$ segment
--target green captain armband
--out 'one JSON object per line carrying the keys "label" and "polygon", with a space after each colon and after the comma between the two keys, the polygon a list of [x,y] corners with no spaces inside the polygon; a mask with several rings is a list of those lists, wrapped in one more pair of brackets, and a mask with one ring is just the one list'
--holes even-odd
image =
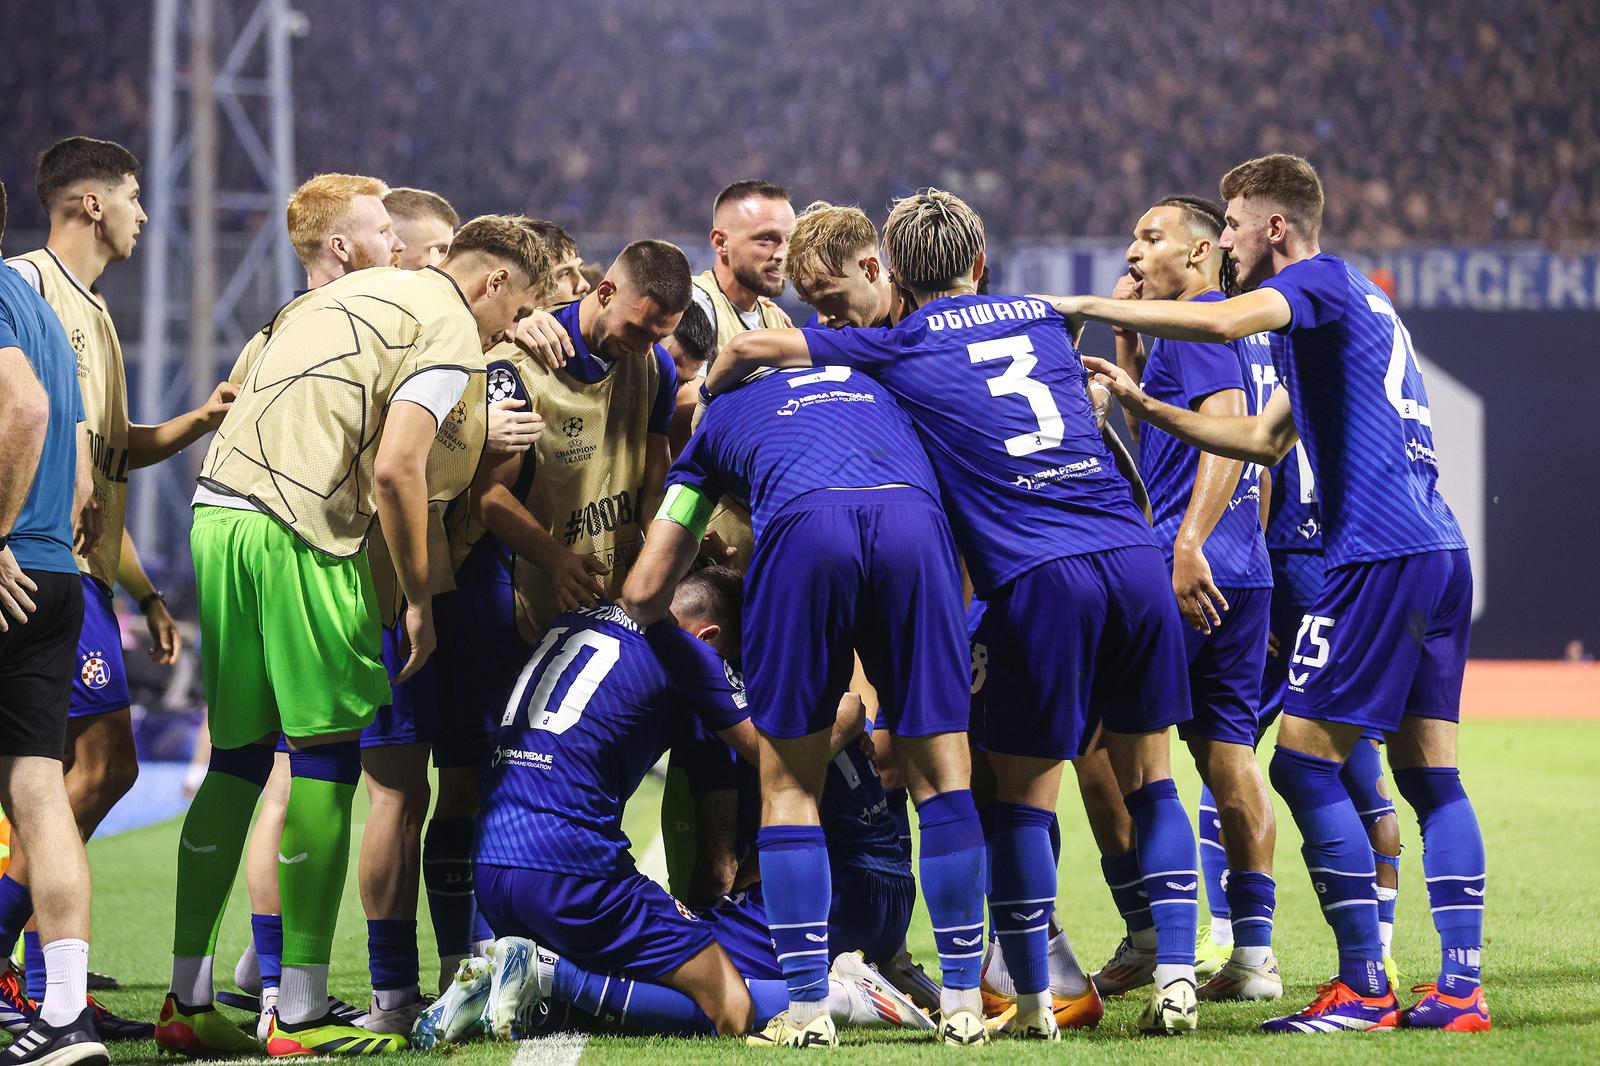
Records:
{"label": "green captain armband", "polygon": [[668,519],[684,527],[698,540],[704,537],[717,501],[707,496],[695,487],[680,483],[668,487],[663,501],[656,515],[656,519]]}

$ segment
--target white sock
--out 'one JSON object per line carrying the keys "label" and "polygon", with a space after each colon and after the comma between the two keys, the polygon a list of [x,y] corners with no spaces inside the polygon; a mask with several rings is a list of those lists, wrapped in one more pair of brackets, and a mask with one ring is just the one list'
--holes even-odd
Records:
{"label": "white sock", "polygon": [[[1394,923],[1379,922],[1380,941],[1384,957],[1392,956],[1392,944]],[[1381,886],[1376,889],[1376,898],[1381,902],[1394,901],[1398,896],[1398,888],[1386,888]]]}
{"label": "white sock", "polygon": [[278,1017],[285,1025],[297,1025],[323,1017],[329,1010],[329,998],[327,985],[328,965],[289,965],[283,965],[278,1005]]}
{"label": "white sock", "polygon": [[1155,928],[1151,927],[1130,933],[1129,938],[1134,949],[1153,953],[1157,946],[1157,937]]}
{"label": "white sock", "polygon": [[449,989],[461,962],[471,956],[465,955],[449,955],[440,957],[440,964],[438,989],[440,996]]}
{"label": "white sock", "polygon": [[71,1023],[84,1011],[87,1000],[88,944],[80,939],[60,939],[44,945],[43,952],[47,973],[47,990],[40,1012],[41,1019],[51,1026],[63,1026]]}
{"label": "white sock", "polygon": [[980,989],[957,989],[942,985],[940,993],[940,1009],[942,1014],[948,1016],[964,1009],[972,1011],[982,1017],[982,1001]]}
{"label": "white sock", "polygon": [[809,1024],[812,1020],[828,1011],[830,1006],[828,997],[812,1001],[796,1001],[791,999],[788,1010],[789,1020],[792,1025],[798,1028]]}
{"label": "white sock", "polygon": [[1210,920],[1210,932],[1211,938],[1216,945],[1225,947],[1233,944],[1234,938],[1230,918],[1221,918],[1213,916]]}
{"label": "white sock", "polygon": [[556,967],[560,959],[558,955],[540,948],[536,948],[534,953],[535,957],[535,975],[542,996],[547,997],[551,995],[553,989]]}
{"label": "white sock", "polygon": [[493,938],[474,941],[472,945],[472,955],[479,957],[487,957],[487,950],[489,946],[495,942]]}
{"label": "white sock", "polygon": [[1156,988],[1164,988],[1178,980],[1187,980],[1192,984],[1196,982],[1193,965],[1167,964],[1162,964],[1158,962],[1154,969],[1153,981]]}
{"label": "white sock", "polygon": [[261,989],[261,982],[259,970],[259,960],[252,940],[248,945],[236,964],[233,977],[235,985],[244,992],[260,995]]}
{"label": "white sock", "polygon": [[1006,965],[1003,949],[1000,940],[996,938],[991,941],[986,959],[981,972],[983,982],[987,984],[991,991],[1003,996],[1014,996],[1016,993],[1014,981]]}
{"label": "white sock", "polygon": [[1076,958],[1064,929],[1060,929],[1049,941],[1048,957],[1051,991],[1064,996],[1079,996],[1088,989],[1089,979]]}
{"label": "white sock", "polygon": [[213,955],[199,956],[174,956],[173,961],[173,973],[170,990],[180,1003],[187,1007],[202,1007],[212,1004],[214,999],[213,966]]}
{"label": "white sock", "polygon": [[1042,991],[1033,993],[1018,993],[1016,997],[1018,1016],[1038,1010],[1052,1010],[1052,1000],[1050,991],[1047,989]]}
{"label": "white sock", "polygon": [[260,1014],[265,1015],[276,1009],[279,999],[279,989],[275,987],[263,988],[260,997]]}
{"label": "white sock", "polygon": [[1271,956],[1271,946],[1242,946],[1235,944],[1232,949],[1231,961],[1240,965],[1248,967],[1258,967],[1264,965]]}
{"label": "white sock", "polygon": [[394,1010],[400,1007],[413,1002],[420,998],[420,990],[419,985],[414,984],[405,988],[399,989],[374,989],[374,997],[379,1010]]}

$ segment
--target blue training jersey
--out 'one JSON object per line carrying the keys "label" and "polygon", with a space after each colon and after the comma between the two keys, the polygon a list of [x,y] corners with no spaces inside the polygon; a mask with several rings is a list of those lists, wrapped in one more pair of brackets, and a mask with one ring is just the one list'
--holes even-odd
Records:
{"label": "blue training jersey", "polygon": [[921,489],[937,501],[938,489],[931,466],[911,422],[887,389],[866,375],[846,367],[769,372],[716,399],[667,475],[666,484],[690,484],[715,499],[727,494],[750,504],[753,534],[759,542],[765,525],[792,501],[815,490],[874,487],[900,483]]}
{"label": "blue training jersey", "polygon": [[643,632],[618,606],[605,604],[594,609],[562,613],[554,620],[519,677],[501,723],[490,769],[486,777],[475,860],[482,863],[608,878],[624,875],[634,869],[622,823],[623,807],[677,730],[683,715],[698,715],[710,730],[727,729],[748,717],[742,686],[717,652],[666,620]]}
{"label": "blue training jersey", "polygon": [[9,533],[9,548],[20,569],[72,574],[79,573],[73,550],[73,508],[79,425],[85,419],[79,382],[77,356],[53,307],[16,271],[0,263],[0,348],[18,347],[46,393],[48,418],[43,444],[27,495]]}
{"label": "blue training jersey", "polygon": [[[1269,553],[1290,551],[1321,554],[1322,550],[1321,518],[1316,499],[1316,484],[1303,443],[1297,442],[1288,455],[1272,469],[1269,508],[1265,537]],[[1280,334],[1269,334],[1273,368],[1270,380],[1264,383],[1258,393],[1258,409],[1264,409],[1268,400],[1279,384],[1277,367],[1282,363],[1285,340]]]}
{"label": "blue training jersey", "polygon": [[[1174,406],[1196,409],[1208,396],[1227,390],[1243,390],[1249,415],[1259,414],[1263,389],[1269,389],[1276,376],[1266,333],[1223,344],[1155,339],[1150,347],[1140,386],[1153,398]],[[1202,547],[1218,586],[1241,588],[1271,588],[1272,575],[1259,515],[1260,466],[1247,463],[1221,517]],[[1152,425],[1140,426],[1139,469],[1151,502],[1156,536],[1171,563],[1174,543],[1193,494],[1201,451]],[[1212,290],[1195,297],[1196,302],[1215,302],[1225,298]]]}
{"label": "blue training jersey", "polygon": [[1358,270],[1333,255],[1323,254],[1292,264],[1262,286],[1282,292],[1292,310],[1278,367],[1315,480],[1323,525],[1324,549],[1329,567],[1467,546],[1454,516],[1437,488],[1438,470],[1427,395],[1408,334],[1387,296]]}
{"label": "blue training jersey", "polygon": [[932,462],[956,539],[979,595],[987,595],[1026,572],[1054,559],[1125,546],[1154,544],[1153,535],[1095,425],[1086,390],[1086,373],[1062,317],[1041,300],[972,295],[936,299],[893,327],[803,331],[814,363],[851,366],[871,374],[893,393],[912,420]]}

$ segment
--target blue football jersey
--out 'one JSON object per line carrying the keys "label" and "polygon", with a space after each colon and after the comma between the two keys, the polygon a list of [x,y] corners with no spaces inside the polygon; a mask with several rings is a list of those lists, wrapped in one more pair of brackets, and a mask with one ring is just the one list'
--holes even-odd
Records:
{"label": "blue football jersey", "polygon": [[1333,255],[1323,254],[1290,265],[1262,286],[1282,292],[1292,310],[1278,367],[1316,484],[1328,567],[1466,546],[1458,524],[1437,488],[1438,468],[1427,396],[1408,333],[1387,296],[1358,270]]}
{"label": "blue football jersey", "polygon": [[623,806],[663,751],[683,715],[699,715],[709,729],[726,729],[747,718],[743,689],[726,663],[708,646],[667,621],[643,631],[617,606],[605,603],[597,608],[560,614],[531,655],[516,684],[503,716],[485,785],[476,856],[479,863],[612,878],[633,870],[629,841],[622,829]]}
{"label": "blue football jersey", "polygon": [[[1231,389],[1244,391],[1248,413],[1259,414],[1262,393],[1276,379],[1267,334],[1258,334],[1225,344],[1156,339],[1151,343],[1141,385],[1147,395],[1172,405],[1195,410],[1207,396]],[[1246,463],[1226,509],[1204,544],[1204,553],[1217,585],[1240,588],[1270,588],[1272,576],[1259,514],[1261,467]],[[1154,533],[1171,562],[1176,537],[1192,497],[1201,451],[1154,426],[1143,425],[1139,436],[1139,469],[1152,504]],[[1225,297],[1213,290],[1195,297],[1197,302],[1215,302]]]}
{"label": "blue football jersey", "polygon": [[[1288,455],[1271,470],[1271,495],[1265,536],[1269,553],[1288,551],[1322,553],[1321,519],[1316,499],[1316,484],[1303,443],[1297,442]],[[1265,408],[1267,401],[1278,386],[1281,365],[1286,341],[1280,334],[1269,334],[1273,367],[1268,379],[1259,388],[1259,409]]]}
{"label": "blue football jersey", "polygon": [[1051,559],[1120,547],[1154,544],[1153,535],[1096,427],[1086,391],[1086,373],[1062,317],[1041,300],[973,295],[934,300],[893,327],[803,331],[814,363],[851,366],[872,375],[893,393],[912,420],[932,462],[956,539],[978,594],[985,595]]}
{"label": "blue football jersey", "polygon": [[754,536],[759,540],[766,524],[791,501],[815,490],[874,487],[900,483],[919,488],[937,500],[937,484],[927,456],[910,421],[888,390],[865,374],[843,366],[769,372],[716,399],[667,475],[667,485],[690,484],[715,499],[727,494],[749,503]]}

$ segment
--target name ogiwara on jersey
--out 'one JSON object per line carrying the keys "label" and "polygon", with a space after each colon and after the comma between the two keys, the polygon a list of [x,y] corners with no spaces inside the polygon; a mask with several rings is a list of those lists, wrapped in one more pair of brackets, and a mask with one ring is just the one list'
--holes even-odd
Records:
{"label": "name ogiwara on jersey", "polygon": [[75,351],[93,471],[93,491],[102,511],[103,533],[97,546],[88,557],[76,556],[79,568],[109,588],[116,582],[126,512],[129,453],[129,420],[123,355],[115,325],[103,302],[81,284],[49,249],[38,249],[17,257],[37,269],[40,293],[56,312]]}
{"label": "name ogiwara on jersey", "polygon": [[[723,543],[735,551],[729,565],[747,570],[754,546],[750,512],[745,504],[731,497],[722,497],[708,522],[708,531],[717,534]],[[749,329],[717,282],[713,273],[709,270],[692,278],[692,283],[708,297],[712,308],[716,335],[715,345],[719,352],[735,336]],[[782,328],[788,325],[780,309],[769,301],[759,301],[758,308],[762,328]]]}
{"label": "name ogiwara on jersey", "polygon": [[[490,351],[491,389],[497,398],[525,395],[547,427],[524,461],[534,469],[519,480],[524,506],[559,543],[578,555],[596,559],[608,572],[599,578],[604,598],[616,598],[643,542],[641,507],[650,409],[659,387],[659,368],[653,355],[619,359],[601,379],[589,384],[564,371],[547,371],[511,344],[503,344]],[[552,574],[518,556],[513,567],[519,631],[532,644],[559,612]],[[482,532],[465,521],[452,536],[453,553],[460,562]]]}
{"label": "name ogiwara on jersey", "polygon": [[[433,268],[418,271],[378,268],[356,272],[300,296],[281,309],[268,328],[251,340],[235,365],[242,389],[213,441],[202,466],[201,482],[214,491],[244,497],[284,523],[308,544],[332,556],[347,557],[360,552],[376,517],[373,467],[389,401],[402,384],[424,370],[447,368],[467,372],[467,390],[437,431],[426,469],[430,501],[452,500],[469,486],[481,455],[487,432],[485,362],[474,317],[452,279]],[[430,571],[449,571],[442,528],[430,534]]]}

